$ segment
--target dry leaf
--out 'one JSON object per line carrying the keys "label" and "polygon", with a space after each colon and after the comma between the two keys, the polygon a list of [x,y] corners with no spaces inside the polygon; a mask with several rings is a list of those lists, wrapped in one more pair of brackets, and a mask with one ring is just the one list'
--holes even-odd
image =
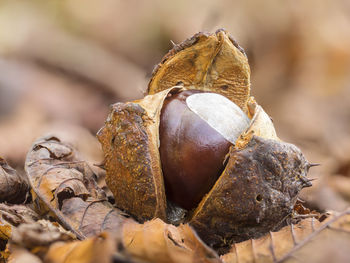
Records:
{"label": "dry leaf", "polygon": [[76,234],[79,239],[83,239],[88,236],[93,236],[110,229],[117,230],[123,221],[132,219],[126,219],[121,211],[115,208],[107,201],[106,194],[97,185],[96,180],[96,176],[90,168],[85,162],[78,159],[75,150],[70,146],[61,142],[57,137],[48,137],[39,140],[34,144],[27,157],[25,168],[34,193],[34,201],[39,211],[43,213],[48,212],[62,224],[67,229]]}
{"label": "dry leaf", "polygon": [[339,193],[345,200],[350,201],[350,178],[349,176],[335,175],[334,175],[327,177],[329,186],[337,193]]}
{"label": "dry leaf", "polygon": [[71,242],[67,243],[59,242],[51,246],[48,252],[44,258],[45,262],[56,263],[67,263],[74,262],[95,263],[93,262],[107,263],[112,262],[139,263],[140,261],[132,259],[123,253],[123,246],[119,243],[120,239],[114,234],[108,233],[103,233],[98,236],[89,238],[83,241],[79,241]]}
{"label": "dry leaf", "polygon": [[117,233],[105,232],[97,236],[89,238],[83,241],[66,242],[58,242],[52,245],[44,258],[48,262],[60,263],[63,262],[100,262],[116,262],[147,262],[160,263],[165,262],[170,263],[175,262],[191,263],[202,262],[221,262],[217,254],[205,245],[188,225],[183,225],[176,227],[165,223],[159,219],[157,219],[141,224],[130,221],[124,224],[122,233]]}
{"label": "dry leaf", "polygon": [[349,262],[350,258],[346,248],[350,247],[350,208],[341,213],[332,215],[323,221],[321,216],[321,222],[313,217],[305,219],[294,225],[290,225],[283,228],[278,232],[271,232],[263,237],[258,239],[253,239],[238,243],[233,245],[230,252],[220,258],[226,263],[231,263],[238,262],[242,263],[253,262],[302,262],[330,262],[329,254],[333,257],[331,261],[336,262]]}
{"label": "dry leaf", "polygon": [[9,257],[7,262],[10,263],[21,263],[25,262],[26,263],[41,263],[42,261],[40,258],[35,255],[31,253],[26,249],[22,247],[14,245],[11,249],[11,253]]}
{"label": "dry leaf", "polygon": [[63,229],[59,224],[55,223],[45,220],[40,220],[33,223],[25,223],[20,225],[16,228],[14,228],[11,236],[9,249],[12,254],[18,247],[25,248],[36,255],[42,258],[43,255],[45,255],[50,245],[56,242],[61,241],[70,241],[75,239],[75,236],[71,233]]}
{"label": "dry leaf", "polygon": [[118,233],[114,232],[105,232],[97,236],[89,238],[81,242],[76,241],[67,243],[59,242],[51,246],[45,257],[49,262],[96,262],[97,258],[100,262],[110,262],[112,257],[117,259],[124,258],[126,262],[146,262],[163,263],[182,262],[187,263],[205,262],[212,263],[221,261],[216,253],[205,245],[188,225],[182,225],[178,227],[164,223],[161,219],[157,219],[141,224],[130,220],[124,222],[122,232]]}
{"label": "dry leaf", "polygon": [[69,241],[75,239],[75,236],[71,233],[62,228],[58,223],[54,223],[46,220],[39,220],[34,223],[25,223],[20,225],[14,229],[11,238],[11,244],[15,244],[29,249],[33,249],[42,246],[47,246],[58,241]]}
{"label": "dry leaf", "polygon": [[10,206],[2,203],[0,205],[0,252],[0,262],[5,259],[10,255],[6,249],[7,244],[16,226],[17,226],[23,223],[32,223],[38,220],[38,215],[32,210],[28,207],[23,205],[14,205]]}
{"label": "dry leaf", "polygon": [[221,262],[217,254],[203,243],[198,237],[192,228],[187,225],[181,225],[178,227],[165,223],[159,219],[156,219],[137,225],[130,223],[125,223],[123,230],[123,235],[124,245],[128,253],[134,257],[151,262],[167,263],[184,262],[182,263],[211,262]]}
{"label": "dry leaf", "polygon": [[[217,254],[205,245],[188,226],[176,227],[165,223],[159,219],[141,224],[129,218],[119,210],[113,207],[106,199],[104,192],[96,186],[95,176],[86,163],[78,160],[74,150],[69,145],[62,143],[57,137],[49,137],[40,140],[35,143],[28,155],[25,167],[35,195],[35,202],[41,212],[46,209],[68,229],[72,231],[78,238],[83,239],[90,236],[95,236],[84,243],[68,244],[61,244],[63,251],[69,251],[67,257],[74,258],[75,254],[79,255],[85,251],[90,251],[89,261],[93,259],[99,254],[92,254],[92,250],[85,247],[91,247],[90,243],[94,244],[99,242],[97,235],[106,230],[116,233],[123,233],[121,240],[129,254],[139,259],[155,262],[169,262],[169,258],[174,262],[220,262]],[[101,246],[105,246],[110,241],[105,241]]]}
{"label": "dry leaf", "polygon": [[23,223],[31,223],[36,221],[34,220],[38,220],[38,215],[32,210],[26,206],[22,205],[15,205],[11,206],[4,204],[0,204],[0,216],[1,214],[0,223],[0,239],[6,241],[9,239],[12,233],[13,227],[15,227]]}
{"label": "dry leaf", "polygon": [[[113,232],[104,232],[97,236],[88,238],[82,241],[64,242],[56,242],[50,246],[45,255],[41,255],[45,262],[59,263],[64,262],[143,262],[150,262],[157,263],[168,262],[166,263],[179,262],[189,263],[204,262],[212,263],[221,261],[216,253],[205,245],[188,225],[183,225],[176,227],[165,223],[159,219],[155,219],[144,224],[140,224],[130,221],[124,224],[123,231],[119,233]],[[38,254],[38,247],[36,252],[32,248],[32,252]]]}
{"label": "dry leaf", "polygon": [[15,204],[24,203],[28,197],[29,185],[25,177],[18,173],[13,168],[9,166],[5,160],[0,157],[0,202],[14,203]]}

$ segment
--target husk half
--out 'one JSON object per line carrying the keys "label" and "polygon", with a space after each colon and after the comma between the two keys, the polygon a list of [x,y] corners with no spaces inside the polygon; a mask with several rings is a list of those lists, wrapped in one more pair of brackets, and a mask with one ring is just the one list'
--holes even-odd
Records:
{"label": "husk half", "polygon": [[[295,195],[288,198],[282,189],[270,187],[268,180],[281,186],[278,182],[279,180],[290,181],[289,175],[283,174],[284,169],[294,164],[294,155],[301,155],[300,151],[294,146],[280,141],[277,136],[271,119],[259,105],[252,98],[249,106],[251,123],[247,129],[237,140],[235,146],[231,147],[225,169],[210,191],[202,200],[190,216],[189,222],[198,232],[201,238],[213,246],[220,246],[230,242],[243,240],[253,235],[264,233],[278,223],[283,217],[289,213],[295,201]],[[269,170],[271,162],[281,169],[276,169],[274,174]],[[301,189],[303,183],[299,182],[295,184],[296,189]],[[269,173],[269,178],[264,177]]]}
{"label": "husk half", "polygon": [[250,70],[247,58],[244,52],[234,40],[229,35],[225,30],[219,30],[213,34],[199,33],[181,43],[168,52],[154,71],[148,87],[149,94],[155,94],[160,91],[164,90],[181,83],[185,87],[191,89],[196,89],[218,93],[228,98],[234,102],[245,111],[247,111],[247,104],[250,94]]}
{"label": "husk half", "polygon": [[125,103],[117,103],[111,106],[111,110],[103,128],[98,132],[97,136],[101,144],[105,157],[104,166],[106,170],[106,181],[114,196],[118,207],[126,211],[142,222],[157,217],[166,221],[166,200],[159,151],[159,128],[160,112],[165,98],[169,92],[181,90],[181,88],[173,87],[173,88],[165,90],[154,95],[150,95],[141,100]]}

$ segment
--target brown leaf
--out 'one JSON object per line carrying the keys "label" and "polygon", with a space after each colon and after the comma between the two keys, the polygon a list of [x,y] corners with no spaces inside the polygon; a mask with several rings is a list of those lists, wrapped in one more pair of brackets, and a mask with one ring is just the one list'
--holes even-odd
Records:
{"label": "brown leaf", "polygon": [[35,255],[31,253],[26,249],[22,247],[14,245],[11,249],[11,253],[8,259],[8,262],[11,263],[20,263],[24,262],[29,263],[41,263],[42,261],[40,258]]}
{"label": "brown leaf", "polygon": [[[155,262],[171,262],[220,262],[216,253],[210,249],[200,240],[189,226],[176,227],[165,223],[159,219],[141,224],[129,218],[119,210],[113,207],[106,199],[104,192],[96,185],[95,176],[88,166],[77,158],[74,150],[69,145],[62,143],[57,137],[49,137],[36,141],[28,155],[25,168],[35,194],[35,202],[41,212],[46,209],[67,228],[73,232],[78,238],[93,237],[84,242],[55,245],[56,249],[49,250],[48,258],[60,247],[70,261],[76,256],[84,254],[89,255],[85,260],[90,260],[97,259],[100,251],[104,251],[108,255],[112,253],[109,248],[110,243],[120,242],[126,247],[126,251],[134,258]],[[122,233],[123,236],[112,241],[107,238],[110,234],[101,234],[102,239],[95,236],[106,230],[115,233]],[[113,251],[117,251],[115,245]]]}
{"label": "brown leaf", "polygon": [[103,233],[98,236],[89,238],[83,241],[78,241],[66,243],[58,242],[52,245],[44,258],[45,262],[56,263],[64,263],[77,262],[92,263],[96,262],[105,263],[115,262],[136,263],[142,263],[139,261],[131,258],[124,253],[122,246],[119,242],[121,241],[115,234],[109,233]]}
{"label": "brown leaf", "polygon": [[346,249],[350,244],[350,208],[341,213],[332,215],[325,220],[321,222],[313,217],[305,219],[294,225],[290,225],[283,228],[278,232],[271,232],[263,237],[258,239],[253,239],[238,243],[233,245],[230,252],[220,257],[224,262],[229,263],[238,262],[242,263],[249,262],[283,262],[287,260],[290,262],[329,262],[328,255],[332,254],[332,262],[349,262],[350,257]]}
{"label": "brown leaf", "polygon": [[26,206],[22,205],[14,205],[10,206],[5,204],[0,204],[0,239],[3,241],[7,241],[10,237],[12,233],[14,227],[15,227],[23,223],[31,223],[38,219],[38,215],[32,210]]}
{"label": "brown leaf", "polygon": [[[124,225],[123,231],[119,233],[113,232],[104,232],[96,236],[88,238],[82,241],[64,242],[57,242],[48,247],[37,247],[45,244],[40,241],[48,239],[44,237],[57,233],[50,230],[46,236],[44,232],[37,233],[45,238],[32,239],[34,243],[22,242],[26,248],[31,248],[32,253],[39,254],[42,259],[46,262],[53,262],[57,263],[64,262],[113,262],[131,262],[152,262],[156,263],[169,262],[188,262],[192,263],[201,262],[221,262],[217,254],[202,242],[188,225],[183,225],[176,227],[165,223],[159,219],[155,219],[144,224],[139,224],[132,221],[128,221]],[[25,232],[22,232],[26,237]],[[33,226],[28,225],[29,228]]]}
{"label": "brown leaf", "polygon": [[34,200],[37,208],[43,213],[48,212],[62,224],[67,229],[76,234],[79,239],[83,239],[88,236],[93,236],[105,230],[112,229],[116,231],[121,227],[123,221],[132,219],[126,219],[121,211],[113,207],[106,199],[106,194],[97,185],[96,180],[96,176],[90,168],[85,162],[78,159],[75,150],[70,146],[61,142],[57,137],[49,137],[38,140],[33,146],[27,157],[25,168],[34,193]]}
{"label": "brown leaf", "polygon": [[123,231],[119,233],[113,232],[105,232],[97,236],[89,238],[81,242],[78,241],[66,243],[60,242],[52,244],[44,259],[49,262],[74,262],[78,257],[81,262],[110,262],[111,258],[118,259],[125,259],[121,262],[152,262],[156,263],[169,262],[187,262],[191,263],[200,262],[221,262],[217,254],[209,248],[199,239],[194,231],[187,225],[182,225],[178,227],[164,223],[160,218],[141,224],[131,221],[127,221],[123,227]]}
{"label": "brown leaf", "polygon": [[16,228],[14,228],[11,237],[9,250],[10,248],[11,253],[19,247],[25,248],[41,258],[45,255],[50,245],[56,242],[61,241],[70,241],[75,239],[75,236],[71,233],[63,229],[59,224],[55,223],[45,220],[41,220],[31,223],[25,223],[20,225]]}
{"label": "brown leaf", "polygon": [[182,262],[187,263],[204,262],[221,262],[216,253],[204,244],[198,237],[192,228],[187,225],[182,225],[178,227],[165,223],[159,219],[155,219],[142,224],[128,223],[124,225],[123,232],[123,238],[125,247],[127,252],[134,257],[151,262],[163,263]]}
{"label": "brown leaf", "polygon": [[191,263],[200,262],[221,262],[217,254],[203,243],[192,229],[187,225],[182,225],[178,227],[164,223],[161,219],[156,219],[142,224],[129,220],[124,223],[122,232],[118,234],[115,232],[105,232],[97,236],[89,238],[81,242],[57,243],[52,245],[44,258],[50,262],[73,262],[78,256],[82,262],[94,262],[98,259],[102,262],[110,262],[111,257],[118,258],[125,258],[130,261],[124,262],[153,262],[157,263],[168,262],[187,262]]}
{"label": "brown leaf", "polygon": [[303,204],[302,201],[298,200],[297,201],[294,206],[293,210],[296,214],[301,215],[309,215],[311,213],[310,209],[306,208]]}
{"label": "brown leaf", "polygon": [[338,175],[331,175],[333,176],[329,176],[328,181],[329,186],[337,193],[341,195],[345,200],[350,201],[350,177],[346,176]]}
{"label": "brown leaf", "polygon": [[38,219],[38,215],[32,210],[28,207],[23,205],[14,205],[10,206],[2,203],[0,203],[0,258],[0,262],[8,257],[9,254],[6,248],[8,241],[12,235],[15,228],[19,225],[23,223],[32,223]]}
{"label": "brown leaf", "polygon": [[26,223],[30,223],[35,221],[39,219],[39,217],[36,212],[34,212],[30,206],[26,205],[8,205],[1,203],[0,204],[0,210],[1,218],[10,224],[14,226],[18,226],[19,224]]}
{"label": "brown leaf", "polygon": [[75,239],[75,236],[71,233],[62,228],[58,223],[54,223],[46,220],[40,220],[33,223],[25,223],[20,225],[14,229],[11,238],[11,244],[19,245],[26,248],[31,249],[41,246],[45,247],[55,242],[60,241],[69,241]]}
{"label": "brown leaf", "polygon": [[156,219],[142,224],[138,224],[129,220],[124,226],[122,236],[115,233],[105,232],[98,236],[89,238],[81,242],[80,241],[65,243],[59,242],[51,246],[45,257],[45,261],[52,262],[76,262],[73,260],[78,260],[81,262],[111,262],[111,259],[123,259],[123,262],[152,262],[156,263],[167,262],[188,262],[192,263],[199,262],[221,262],[216,253],[209,248],[200,240],[192,229],[187,225],[183,225],[176,227],[165,223],[159,219]]}
{"label": "brown leaf", "polygon": [[15,204],[24,203],[28,197],[29,185],[26,178],[20,174],[15,171],[12,167],[10,167],[4,159],[0,157],[0,202],[14,203]]}

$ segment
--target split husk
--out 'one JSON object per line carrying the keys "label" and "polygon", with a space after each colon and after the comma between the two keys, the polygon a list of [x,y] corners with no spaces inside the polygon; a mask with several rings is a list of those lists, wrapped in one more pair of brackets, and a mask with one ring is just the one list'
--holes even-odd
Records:
{"label": "split husk", "polygon": [[[171,223],[188,222],[195,228],[201,238],[208,244],[214,247],[228,247],[231,243],[259,236],[273,229],[282,228],[285,218],[291,214],[299,191],[303,188],[311,185],[305,176],[310,166],[298,148],[293,145],[282,142],[277,136],[271,119],[250,95],[250,73],[248,61],[243,51],[224,30],[220,30],[213,34],[200,33],[173,48],[164,58],[155,70],[149,85],[149,95],[138,101],[114,104],[104,126],[98,133],[98,138],[101,143],[105,156],[106,181],[115,197],[117,206],[129,213],[142,222],[157,217]],[[225,169],[210,191],[205,195],[197,207],[185,215],[177,208],[170,205],[166,198],[159,151],[159,127],[160,115],[164,100],[171,93],[179,92],[186,89],[193,89],[218,93],[225,96],[234,102],[247,114],[251,121],[246,131],[241,134],[228,153]]]}

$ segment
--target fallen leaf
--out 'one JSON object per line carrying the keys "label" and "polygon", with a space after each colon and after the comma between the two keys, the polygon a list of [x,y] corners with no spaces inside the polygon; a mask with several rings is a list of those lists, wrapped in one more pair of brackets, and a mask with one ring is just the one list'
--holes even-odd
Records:
{"label": "fallen leaf", "polygon": [[194,230],[188,225],[180,225],[178,228],[173,225],[164,223],[161,219],[155,219],[142,224],[136,225],[132,223],[125,223],[123,230],[123,238],[126,251],[134,257],[151,262],[167,263],[184,262],[182,263],[209,262],[221,262],[217,254],[200,240]]}
{"label": "fallen leaf", "polygon": [[63,143],[56,137],[46,137],[35,142],[27,157],[25,168],[27,174],[33,190],[34,202],[38,210],[43,214],[48,212],[62,224],[67,229],[71,231],[80,239],[99,234],[103,231],[112,229],[116,231],[122,226],[122,222],[133,219],[126,218],[124,213],[112,206],[107,200],[106,195],[103,190],[99,188],[96,182],[96,176],[87,164],[87,163],[78,159],[77,154],[73,148],[67,144]]}
{"label": "fallen leaf", "polygon": [[180,262],[185,263],[208,262],[212,263],[221,261],[216,253],[205,245],[188,225],[182,225],[178,227],[164,223],[160,218],[141,224],[129,221],[125,224],[122,233],[117,233],[105,232],[97,236],[80,241],[70,242],[66,243],[60,242],[53,244],[44,258],[48,262],[57,263],[66,262],[112,262],[112,257],[117,262],[134,262],[171,263]]}
{"label": "fallen leaf", "polygon": [[253,262],[302,262],[330,262],[328,255],[332,255],[332,262],[349,262],[350,256],[347,252],[346,247],[348,248],[350,244],[350,208],[341,213],[336,213],[331,215],[326,218],[322,217],[318,220],[313,217],[305,219],[294,225],[292,224],[283,228],[277,232],[271,232],[263,237],[258,239],[253,239],[234,244],[229,252],[220,258],[226,263],[231,263],[238,262],[242,263]]}
{"label": "fallen leaf", "polygon": [[[187,225],[176,227],[157,219],[141,224],[135,221],[109,203],[104,192],[96,185],[96,177],[92,171],[86,163],[78,159],[75,150],[55,137],[48,137],[37,140],[28,154],[25,168],[34,192],[34,201],[40,213],[47,210],[55,218],[67,229],[71,231],[80,239],[91,238],[82,242],[57,245],[55,251],[60,247],[62,255],[66,253],[67,258],[65,262],[74,262],[75,255],[88,255],[85,262],[94,262],[93,259],[99,258],[99,251],[109,250],[110,242],[120,242],[127,252],[134,259],[156,262],[220,262],[218,255],[200,240],[192,229]],[[112,233],[117,234],[117,240],[111,241],[107,238]],[[99,242],[98,235],[106,240]],[[54,253],[51,248],[47,258]],[[113,252],[119,252],[115,246]]]}
{"label": "fallen leaf", "polygon": [[31,253],[26,249],[22,247],[18,246],[13,246],[11,250],[11,253],[9,257],[7,262],[10,263],[24,263],[22,262],[31,263],[42,263],[42,260],[38,257],[35,255]]}
{"label": "fallen leaf", "polygon": [[26,248],[31,249],[41,246],[47,246],[54,243],[58,241],[70,241],[76,239],[76,238],[72,233],[67,231],[63,228],[59,224],[55,222],[51,222],[47,220],[39,220],[33,223],[25,223],[20,225],[14,229],[11,238],[11,244],[19,245]]}
{"label": "fallen leaf", "polygon": [[78,241],[66,243],[58,242],[52,245],[44,258],[44,262],[57,263],[64,263],[77,262],[92,263],[96,262],[103,263],[117,262],[130,263],[141,263],[140,261],[132,259],[124,253],[122,246],[119,242],[121,241],[115,234],[107,233],[103,233],[97,236],[89,238],[83,241]]}
{"label": "fallen leaf", "polygon": [[18,173],[11,167],[10,167],[4,159],[0,157],[0,202],[4,202],[16,204],[24,203],[27,199],[29,195],[29,185],[27,181],[26,177]]}
{"label": "fallen leaf", "polygon": [[7,251],[7,247],[8,241],[12,235],[15,228],[19,225],[25,223],[32,223],[39,218],[37,214],[27,206],[23,205],[8,205],[0,203],[0,262],[2,262],[1,260],[5,260],[9,256],[9,252]]}
{"label": "fallen leaf", "polygon": [[0,239],[4,241],[6,241],[10,238],[12,234],[13,228],[23,223],[31,223],[38,219],[38,215],[33,211],[29,208],[23,205],[19,205],[9,206],[5,204],[0,204],[0,216],[1,214],[0,223]]}
{"label": "fallen leaf", "polygon": [[338,175],[331,175],[333,176],[329,176],[328,181],[329,186],[337,193],[341,195],[345,200],[350,201],[350,177],[346,176]]}
{"label": "fallen leaf", "polygon": [[50,245],[56,242],[61,241],[71,241],[77,238],[71,233],[62,228],[58,223],[45,220],[41,220],[31,223],[25,223],[20,225],[16,228],[14,228],[11,236],[9,248],[10,252],[19,247],[25,248],[34,254],[42,258],[46,253]]}

